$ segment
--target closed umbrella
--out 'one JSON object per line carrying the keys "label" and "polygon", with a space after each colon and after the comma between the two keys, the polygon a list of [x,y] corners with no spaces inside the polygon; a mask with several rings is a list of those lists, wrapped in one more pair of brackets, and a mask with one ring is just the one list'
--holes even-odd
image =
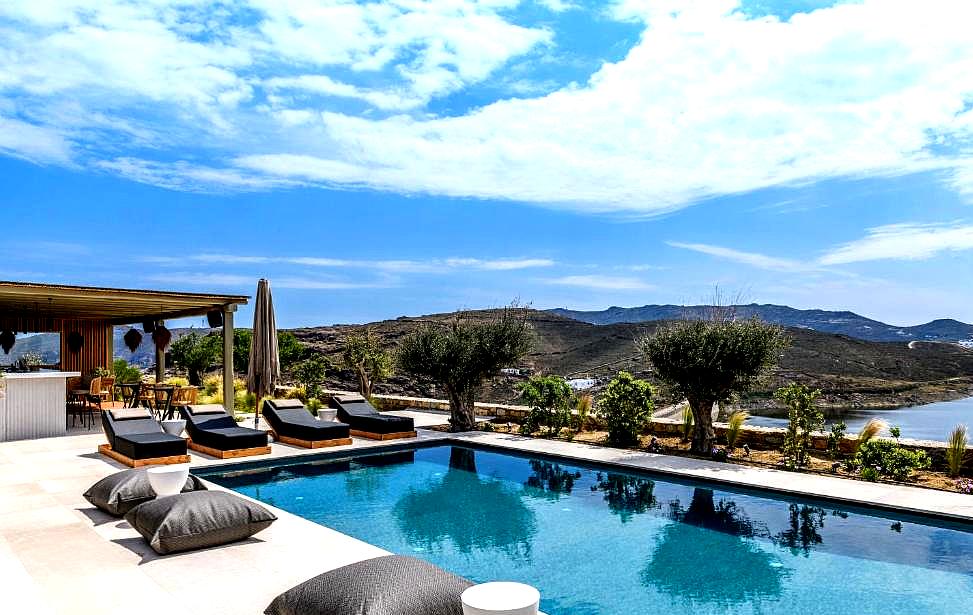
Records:
{"label": "closed umbrella", "polygon": [[258,424],[260,412],[259,405],[263,397],[272,394],[280,378],[280,365],[275,318],[269,280],[259,279],[255,303],[251,345],[247,378],[247,390],[256,397],[255,428]]}

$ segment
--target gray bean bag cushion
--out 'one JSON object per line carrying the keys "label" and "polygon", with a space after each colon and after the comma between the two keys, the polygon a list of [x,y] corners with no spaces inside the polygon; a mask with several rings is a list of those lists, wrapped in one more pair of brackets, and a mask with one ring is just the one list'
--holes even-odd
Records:
{"label": "gray bean bag cushion", "polygon": [[196,491],[155,499],[137,506],[126,514],[125,520],[140,533],[157,553],[164,554],[216,546],[245,539],[263,530],[276,520],[276,516],[262,506],[233,494],[221,491]]}
{"label": "gray bean bag cushion", "polygon": [[412,557],[389,555],[359,562],[321,574],[279,595],[264,611],[265,615],[462,615],[461,593],[473,584],[467,580],[445,571],[427,562]]}
{"label": "gray bean bag cushion", "polygon": [[[122,516],[137,505],[155,498],[155,494],[151,486],[146,472],[148,467],[141,467],[117,472],[100,480],[90,487],[84,494],[85,499],[94,506],[113,516]],[[191,474],[182,490],[184,492],[206,490],[202,482]]]}

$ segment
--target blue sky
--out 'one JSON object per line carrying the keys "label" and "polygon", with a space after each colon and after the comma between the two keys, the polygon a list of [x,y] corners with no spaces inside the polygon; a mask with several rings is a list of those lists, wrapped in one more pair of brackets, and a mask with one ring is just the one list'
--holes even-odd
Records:
{"label": "blue sky", "polygon": [[896,324],[913,324],[942,316],[973,320],[973,38],[968,34],[973,8],[963,0],[834,2],[622,0],[611,2],[472,0],[361,2],[158,0],[151,2],[17,0],[0,5],[0,195],[8,237],[0,246],[0,278],[114,286],[252,293],[258,276],[270,277],[282,326],[351,322],[507,303],[515,298],[543,308],[703,302],[719,287],[752,301],[855,311]]}

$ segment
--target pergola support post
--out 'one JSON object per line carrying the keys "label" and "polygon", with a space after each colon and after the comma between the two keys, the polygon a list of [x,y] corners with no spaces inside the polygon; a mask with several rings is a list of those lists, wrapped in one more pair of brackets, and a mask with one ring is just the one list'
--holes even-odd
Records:
{"label": "pergola support post", "polygon": [[[156,383],[162,383],[165,379],[165,349],[155,344],[156,366],[156,372],[155,377]],[[164,326],[164,321],[158,321],[155,326]]]}
{"label": "pergola support post", "polygon": [[223,388],[224,408],[228,414],[234,415],[234,371],[233,358],[234,324],[233,317],[236,306],[232,305],[224,307],[223,320]]}

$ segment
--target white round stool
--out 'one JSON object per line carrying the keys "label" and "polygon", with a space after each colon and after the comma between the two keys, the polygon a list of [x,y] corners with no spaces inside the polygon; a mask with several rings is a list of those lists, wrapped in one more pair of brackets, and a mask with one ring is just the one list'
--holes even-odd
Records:
{"label": "white round stool", "polygon": [[540,596],[539,591],[533,587],[525,584],[513,582],[490,582],[469,587],[461,595],[464,615],[538,615],[538,611]]}
{"label": "white round stool", "polygon": [[329,422],[334,422],[336,419],[337,409],[319,409],[317,412],[318,419],[322,421]]}
{"label": "white round stool", "polygon": [[173,464],[171,465],[154,466],[147,469],[147,475],[151,486],[157,497],[162,497],[179,494],[187,481],[189,473],[189,464]]}

